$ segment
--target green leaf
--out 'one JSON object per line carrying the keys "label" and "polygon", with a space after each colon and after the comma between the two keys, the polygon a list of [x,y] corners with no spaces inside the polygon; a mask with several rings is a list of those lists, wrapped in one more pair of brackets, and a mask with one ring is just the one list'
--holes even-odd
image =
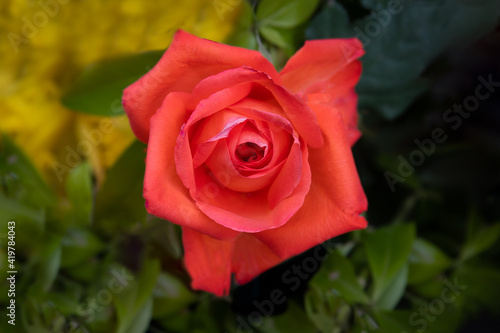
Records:
{"label": "green leaf", "polygon": [[309,318],[321,332],[331,332],[338,333],[342,332],[342,324],[346,322],[351,314],[350,306],[343,301],[343,300],[332,293],[325,293],[318,288],[312,286],[307,293],[305,299],[305,308],[307,315]]}
{"label": "green leaf", "polygon": [[149,323],[152,315],[152,293],[157,281],[158,276],[160,272],[160,262],[155,259],[146,258],[141,269],[140,275],[135,279],[130,282],[126,289],[116,295],[113,299],[117,313],[118,321],[118,326],[117,333],[124,333],[143,332],[147,326],[142,327],[143,331],[132,331],[138,327],[136,321],[140,321],[140,324]]}
{"label": "green leaf", "polygon": [[377,302],[406,264],[408,259],[415,236],[415,228],[413,224],[400,224],[398,225],[392,225],[382,228],[371,233],[365,232],[362,238],[365,246],[366,254],[373,276],[374,282],[372,300]]}
{"label": "green leaf", "polygon": [[108,170],[103,186],[96,196],[95,211],[95,220],[98,225],[110,233],[125,229],[135,223],[144,222],[147,214],[144,206],[145,202],[142,196],[143,188],[143,181],[145,169],[145,153],[146,145],[138,141],[134,141],[127,149],[118,160],[113,167]]}
{"label": "green leaf", "polygon": [[21,149],[14,144],[7,136],[2,134],[0,144],[0,180],[1,190],[0,195],[3,191],[6,196],[16,199],[20,202],[34,208],[48,207],[55,204],[56,198],[53,192],[44,181],[35,167]]}
{"label": "green leaf", "polygon": [[486,226],[474,231],[467,234],[467,239],[460,256],[460,259],[462,262],[470,259],[474,257],[488,249],[496,243],[500,237],[500,222],[490,226]]}
{"label": "green leaf", "polygon": [[413,244],[411,253],[409,257],[409,273],[408,284],[419,284],[428,280],[447,269],[452,265],[452,261],[448,257],[448,256],[437,247],[424,239],[418,238]]}
{"label": "green leaf", "polygon": [[387,286],[376,303],[376,308],[383,310],[393,310],[401,299],[406,289],[408,278],[408,265],[404,265],[396,274],[391,282]]}
{"label": "green leaf", "polygon": [[124,89],[137,80],[146,73],[156,64],[163,54],[163,51],[152,51],[111,59],[107,59],[89,66],[86,68],[77,80],[74,86],[63,96],[62,101],[65,106],[69,108],[83,113],[104,116],[116,116],[124,113],[121,104],[121,97]]}
{"label": "green leaf", "polygon": [[128,333],[141,333],[146,332],[152,317],[153,305],[153,299],[149,298],[140,308],[132,319],[130,326],[123,332]]}
{"label": "green leaf", "polygon": [[310,321],[305,312],[305,311],[294,302],[289,302],[286,312],[280,315],[265,318],[263,324],[259,327],[259,331],[265,333],[287,333],[291,332],[312,333],[316,333],[317,329],[314,324]]}
{"label": "green leaf", "polygon": [[352,28],[349,25],[349,17],[347,12],[339,2],[335,1],[328,1],[318,14],[312,20],[306,31],[306,39],[322,39],[335,37],[336,38],[344,38],[351,37],[353,32]]}
{"label": "green leaf", "polygon": [[62,252],[60,237],[54,236],[45,236],[45,245],[39,257],[35,258],[36,264],[36,281],[32,287],[36,291],[41,290],[39,291],[47,292],[51,287],[57,277],[60,268]]}
{"label": "green leaf", "polygon": [[[500,13],[500,7],[497,0],[486,0],[479,3],[466,0],[422,1],[401,1],[402,10],[389,12],[387,6],[388,1],[382,0],[363,1],[368,6],[377,10],[375,16],[370,15],[354,23],[355,34],[363,43],[367,52],[363,59],[363,73],[357,89],[360,97],[359,108],[369,108],[377,110],[388,119],[392,119],[402,114],[405,110],[426,88],[420,77],[427,66],[446,50],[455,45],[465,46],[496,27]],[[410,29],[406,27],[418,27],[418,29]]]}
{"label": "green leaf", "polygon": [[[16,200],[8,198],[2,193],[0,193],[0,225],[3,230],[7,230],[7,225],[8,221],[22,221],[22,223],[16,224],[16,228],[21,228],[22,232],[26,231],[26,235],[31,234],[38,234],[42,233],[45,227],[45,210],[42,208],[34,208],[23,204]],[[22,239],[24,234],[20,233]]]}
{"label": "green leaf", "polygon": [[275,45],[282,48],[290,55],[294,53],[296,41],[296,37],[293,30],[280,29],[276,27],[270,26],[262,26],[259,31],[266,40]]}
{"label": "green leaf", "polygon": [[367,304],[369,299],[358,282],[352,263],[337,251],[334,251],[328,259],[323,264],[319,271],[310,282],[310,286],[314,285],[324,292],[332,290],[347,301],[351,303],[356,303]]}
{"label": "green leaf", "polygon": [[413,332],[415,329],[415,327],[410,326],[409,319],[413,313],[409,311],[403,311],[399,310],[397,311],[375,311],[374,316],[380,328],[379,332],[388,333],[398,333]]}
{"label": "green leaf", "polygon": [[[69,228],[65,236],[63,237],[61,242],[62,246],[62,250],[61,266],[65,268],[77,265],[89,260],[101,250],[103,249],[103,244],[98,237],[97,237],[91,232],[85,229],[77,228]],[[88,267],[88,262],[86,266]]]}
{"label": "green leaf", "polygon": [[495,287],[500,279],[500,270],[497,264],[480,262],[476,260],[471,260],[460,266],[448,281],[455,287],[456,293],[456,302],[460,302],[464,304],[467,309],[476,313],[485,311],[483,309],[488,309],[496,314],[500,314],[500,289]]}
{"label": "green leaf", "polygon": [[66,183],[66,194],[73,208],[71,214],[75,224],[80,226],[89,225],[91,221],[92,205],[92,190],[91,169],[88,163],[84,162],[72,169],[67,178]]}
{"label": "green leaf", "polygon": [[257,22],[259,26],[271,26],[285,28],[292,28],[297,26],[305,21],[313,14],[319,3],[319,0],[262,0],[259,4],[256,14]]}
{"label": "green leaf", "polygon": [[253,25],[253,21],[254,17],[253,10],[249,2],[245,1],[241,1],[241,12],[238,21],[237,21],[232,33],[225,43],[231,45],[245,48],[255,50],[257,50],[258,46],[256,37]]}
{"label": "green leaf", "polygon": [[157,283],[153,291],[154,303],[154,308],[153,317],[158,318],[169,316],[181,311],[196,299],[196,295],[175,277],[169,274],[162,272],[158,277]]}

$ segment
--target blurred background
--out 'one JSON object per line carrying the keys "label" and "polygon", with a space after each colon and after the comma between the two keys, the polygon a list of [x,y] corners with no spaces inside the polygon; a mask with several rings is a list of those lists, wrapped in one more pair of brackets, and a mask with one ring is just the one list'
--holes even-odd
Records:
{"label": "blurred background", "polygon": [[[174,1],[100,0],[4,0],[0,5],[0,276],[0,332],[261,332],[266,333],[289,332],[497,332],[500,303],[500,245],[500,3],[496,0],[327,0],[198,0]],[[155,65],[177,29],[183,29],[200,37],[260,51],[279,68],[308,39],[357,37],[364,43],[363,74],[358,86],[361,139],[352,150],[369,203],[368,229],[344,235],[284,263],[243,286],[234,285],[231,295],[223,299],[189,289],[189,278],[183,266],[179,227],[145,213],[142,191],[145,146],[135,140],[120,104],[122,90]],[[15,298],[15,326],[9,323],[10,303]],[[15,270],[15,292],[8,279]]]}

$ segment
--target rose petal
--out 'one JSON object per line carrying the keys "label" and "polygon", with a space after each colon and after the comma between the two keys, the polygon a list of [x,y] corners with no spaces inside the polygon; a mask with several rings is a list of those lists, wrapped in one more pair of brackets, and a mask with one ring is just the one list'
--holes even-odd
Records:
{"label": "rose petal", "polygon": [[367,209],[367,200],[360,183],[348,141],[345,134],[344,125],[341,115],[334,109],[322,104],[312,105],[318,116],[319,122],[325,136],[325,145],[319,149],[309,149],[309,158],[312,174],[312,184],[301,209],[285,224],[279,228],[260,232],[254,235],[281,257],[285,259],[303,252],[312,247],[331,238],[350,231],[366,227],[367,221],[359,215]]}
{"label": "rose petal", "polygon": [[196,178],[198,191],[197,192],[196,203],[201,211],[218,223],[224,226],[237,231],[254,233],[283,226],[299,209],[303,203],[310,186],[311,173],[308,162],[308,156],[307,147],[302,143],[302,176],[293,193],[278,203],[275,207],[271,207],[268,197],[268,190],[265,189],[260,191],[249,193],[235,192],[213,181],[206,173],[201,170],[197,170]]}
{"label": "rose petal", "polygon": [[235,103],[248,94],[249,90],[249,86],[241,85],[240,86],[228,88],[218,92],[206,99],[200,102],[183,127],[183,131],[177,138],[175,153],[175,163],[179,177],[187,188],[193,190],[195,187],[193,172],[193,156],[191,152],[190,134],[191,126],[203,119]]}
{"label": "rose petal", "polygon": [[284,199],[291,195],[297,186],[302,176],[302,155],[299,142],[296,138],[296,142],[292,146],[290,153],[283,166],[279,174],[278,174],[268,192],[268,198],[271,209],[275,207]]}
{"label": "rose petal", "polygon": [[283,261],[283,259],[279,257],[264,244],[252,235],[250,234],[241,234],[235,241],[232,258],[232,271],[235,273],[236,281],[241,284],[245,284],[266,270],[277,265]]}
{"label": "rose petal", "polygon": [[166,98],[162,106],[151,119],[151,136],[148,146],[144,184],[144,197],[148,203],[147,208],[149,213],[178,224],[192,228],[216,238],[223,239],[231,239],[237,236],[237,232],[217,224],[200,211],[191,197],[189,192],[179,178],[174,162],[175,142],[180,130],[188,115],[185,106],[188,94],[184,93],[171,93]]}
{"label": "rose petal", "polygon": [[235,273],[236,281],[241,284],[248,282],[263,272],[281,263],[284,260],[279,257],[260,241],[249,234],[242,234],[234,240],[226,241],[218,240],[188,228],[183,227],[183,240],[185,256],[184,259],[186,267],[192,279],[191,288],[198,290],[202,290],[210,292],[220,297],[228,294],[230,289],[231,277],[231,272]]}
{"label": "rose petal", "polygon": [[[361,134],[360,130],[358,128],[358,118],[357,107],[358,97],[353,88],[350,91],[343,95],[341,95],[326,102],[328,105],[336,110],[341,114],[345,126],[347,138],[350,146],[353,146],[356,141],[360,138]],[[309,99],[310,103],[324,103],[323,94],[310,94]]]}
{"label": "rose petal", "polygon": [[330,39],[306,41],[305,45],[292,56],[280,73],[284,86],[295,93],[302,92],[306,94],[316,92],[320,89],[322,83],[327,82],[341,70],[346,66],[364,54],[363,46],[358,39],[352,38],[350,39]]}
{"label": "rose petal", "polygon": [[123,105],[135,134],[142,142],[147,142],[149,134],[149,120],[155,112],[161,105],[163,100],[167,94],[174,91],[189,92],[203,79],[229,69],[246,65],[266,73],[280,82],[279,76],[271,63],[256,51],[230,46],[199,38],[186,32],[179,30],[175,35],[170,46],[157,64],[147,73],[147,74],[124,90]]}
{"label": "rose petal", "polygon": [[191,285],[192,289],[208,291],[220,297],[228,294],[230,289],[231,277],[231,263],[234,245],[234,240],[228,241],[218,240],[199,232],[183,226],[182,231],[182,235],[184,250],[184,261],[187,269],[192,279]]}
{"label": "rose petal", "polygon": [[283,87],[275,83],[271,77],[267,74],[245,66],[244,67],[228,70],[207,78],[200,82],[193,91],[192,97],[188,103],[190,107],[196,106],[202,99],[212,95],[222,89],[229,87],[236,87],[242,84],[252,82],[261,85],[267,96],[255,96],[264,101],[269,98],[268,94],[271,93],[271,95],[282,108],[273,108],[273,112],[289,120],[302,138],[306,141],[308,145],[318,148],[323,144],[323,139],[314,113],[301,98],[292,93]]}
{"label": "rose petal", "polygon": [[[214,123],[210,119],[209,123],[199,125],[196,132],[190,142],[192,148],[195,152],[193,159],[193,167],[196,168],[205,162],[212,153],[220,139],[226,138],[230,131],[234,130],[239,125],[248,120],[240,115],[225,119],[227,119],[226,126],[221,129],[219,133],[214,135],[207,139],[204,138],[208,134],[213,134],[213,129],[218,129],[218,123]],[[215,115],[225,114],[228,112],[220,112]]]}
{"label": "rose petal", "polygon": [[[254,174],[247,176],[242,175],[235,167],[230,157],[231,152],[228,150],[226,142],[221,140],[217,145],[210,157],[206,160],[206,165],[210,169],[209,174],[217,179],[217,186],[226,188],[232,191],[241,192],[254,192],[268,187],[282,168],[281,164],[264,171],[258,170]],[[201,171],[197,172],[197,192],[203,191],[208,183],[213,183],[213,179],[209,177],[204,176],[208,170],[201,166]],[[199,194],[194,194],[194,198],[199,198]]]}
{"label": "rose petal", "polygon": [[322,87],[318,88],[318,92],[307,95],[308,103],[323,103],[337,109],[342,115],[347,130],[347,134],[351,147],[359,138],[362,134],[358,129],[358,119],[357,102],[358,98],[356,93],[354,87],[359,80],[361,73],[361,62],[355,61],[345,67],[332,77],[327,84],[322,83]]}

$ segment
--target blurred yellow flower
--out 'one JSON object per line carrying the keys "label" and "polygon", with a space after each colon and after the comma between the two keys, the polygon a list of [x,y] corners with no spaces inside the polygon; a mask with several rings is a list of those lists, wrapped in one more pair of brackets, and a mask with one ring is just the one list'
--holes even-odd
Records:
{"label": "blurred yellow flower", "polygon": [[[238,16],[241,0],[186,0],[182,1],[96,0],[3,0],[0,4],[0,31],[3,37],[0,46],[2,57],[0,61],[0,131],[6,133],[26,152],[50,183],[58,184],[72,165],[84,155],[91,161],[98,181],[102,180],[105,171],[134,138],[124,116],[105,118],[80,114],[67,109],[60,102],[60,98],[85,66],[100,59],[149,50],[165,49],[177,29],[181,28],[202,37],[222,42],[229,34]],[[83,145],[84,141],[92,143],[91,147]]]}

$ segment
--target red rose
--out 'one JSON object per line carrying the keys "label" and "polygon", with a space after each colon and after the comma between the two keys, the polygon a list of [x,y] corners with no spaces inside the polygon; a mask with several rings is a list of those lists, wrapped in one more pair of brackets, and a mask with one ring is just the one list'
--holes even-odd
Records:
{"label": "red rose", "polygon": [[148,212],[182,226],[186,266],[193,280],[192,287],[221,295],[229,293],[231,272],[239,283],[246,283],[259,274],[285,260],[337,235],[367,226],[360,214],[367,209],[367,202],[358,177],[350,148],[358,138],[355,85],[361,73],[361,65],[357,58],[363,54],[362,45],[357,39],[336,39],[309,41],[289,61],[280,73],[258,52],[213,42],[179,31],[158,64],[147,74],[124,91],[123,102],[133,130],[137,137],[148,144],[144,192]]}

